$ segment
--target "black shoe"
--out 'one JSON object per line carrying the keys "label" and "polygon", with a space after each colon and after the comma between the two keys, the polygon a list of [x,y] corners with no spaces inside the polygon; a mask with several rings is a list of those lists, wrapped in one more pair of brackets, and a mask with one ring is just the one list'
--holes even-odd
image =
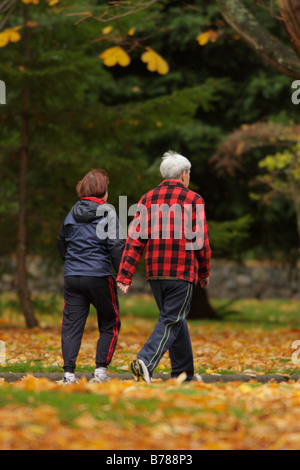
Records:
{"label": "black shoe", "polygon": [[136,360],[134,360],[131,364],[131,370],[135,377],[137,377],[138,381],[141,379],[146,382],[149,383],[151,383],[151,377],[147,368],[145,364],[142,360],[138,359]]}

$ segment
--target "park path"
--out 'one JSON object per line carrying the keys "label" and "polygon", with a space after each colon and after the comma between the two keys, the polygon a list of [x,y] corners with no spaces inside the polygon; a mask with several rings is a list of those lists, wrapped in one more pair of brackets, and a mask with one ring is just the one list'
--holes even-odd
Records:
{"label": "park path", "polygon": [[[229,375],[231,374],[204,374],[200,376],[203,383],[214,383],[245,382],[249,382],[250,380],[254,380],[260,383],[269,383],[271,382],[276,383],[287,382],[291,380],[296,382],[300,379],[300,375],[296,375],[266,374],[265,375],[259,374]],[[24,373],[20,373],[0,372],[0,379],[3,379],[7,382],[11,383],[20,380],[28,374]],[[63,374],[57,373],[29,373],[37,378],[45,378],[51,381],[57,381],[62,380]],[[116,373],[109,374],[111,379],[124,380],[132,380],[132,374],[124,373],[120,374]],[[167,374],[155,374],[153,379],[160,379],[164,381],[169,380],[171,377]],[[79,379],[85,376],[88,381],[93,377],[91,373],[83,374],[85,373],[79,373],[75,375]]]}

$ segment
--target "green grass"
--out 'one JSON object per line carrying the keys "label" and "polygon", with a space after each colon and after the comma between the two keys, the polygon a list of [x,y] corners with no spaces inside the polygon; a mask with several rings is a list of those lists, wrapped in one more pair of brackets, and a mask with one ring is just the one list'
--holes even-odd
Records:
{"label": "green grass", "polygon": [[300,309],[300,301],[288,299],[265,299],[261,300],[255,299],[241,299],[234,301],[213,301],[212,303],[223,320],[229,322],[233,321],[236,322],[254,324],[268,326],[277,325],[284,325],[299,326]]}
{"label": "green grass", "polygon": [[[288,299],[272,299],[260,300],[256,299],[222,300],[211,299],[211,304],[217,312],[222,322],[229,322],[254,323],[267,326],[276,325],[285,325],[298,326],[300,314],[300,301]],[[158,314],[158,309],[153,297],[149,295],[137,296],[129,296],[119,296],[121,316],[131,315],[137,317],[153,319],[157,318]],[[50,295],[32,296],[33,307],[38,317],[42,322],[47,323],[51,326],[54,319],[56,323],[61,316],[63,304],[63,299],[61,295],[48,294]],[[21,316],[21,308],[19,302],[14,294],[0,294],[0,317],[12,319],[13,320]],[[95,309],[91,307],[90,315],[96,315]]]}
{"label": "green grass", "polygon": [[[124,429],[128,425],[127,400],[122,397],[117,403],[111,399],[109,395],[94,393],[79,392],[73,393],[65,393],[64,390],[60,391],[47,391],[31,392],[24,390],[15,389],[11,387],[8,395],[7,390],[0,389],[0,408],[6,405],[26,406],[30,406],[33,410],[41,406],[50,406],[56,409],[61,422],[71,427],[75,426],[74,422],[80,415],[88,413],[92,415],[95,419],[102,421],[110,420],[119,423]],[[155,398],[140,398],[135,400],[134,405],[130,411],[130,421],[136,424],[149,424],[149,414],[154,413],[159,404],[159,400]],[[166,415],[171,410],[166,410]]]}

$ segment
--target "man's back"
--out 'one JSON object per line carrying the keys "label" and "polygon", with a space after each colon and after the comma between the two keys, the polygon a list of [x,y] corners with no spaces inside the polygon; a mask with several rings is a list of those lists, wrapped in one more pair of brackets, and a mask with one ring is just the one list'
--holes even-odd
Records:
{"label": "man's back", "polygon": [[159,279],[179,279],[196,283],[199,275],[204,278],[209,276],[210,268],[210,250],[208,238],[208,230],[204,210],[204,202],[201,196],[190,190],[179,180],[165,180],[156,188],[145,194],[141,199],[138,206],[138,212],[130,229],[118,277],[119,282],[130,283],[137,263],[145,248],[146,272],[148,280]]}
{"label": "man's back", "polygon": [[135,219],[130,228],[117,279],[119,288],[126,294],[130,287],[135,269],[144,250],[146,247],[146,265],[147,277],[160,312],[158,320],[150,336],[131,364],[131,369],[136,379],[151,382],[154,371],[164,354],[168,351],[171,363],[171,377],[178,377],[185,372],[187,381],[192,380],[194,376],[194,365],[191,341],[188,326],[186,321],[190,308],[194,285],[200,276],[200,286],[205,289],[209,284],[211,254],[203,198],[188,189],[190,183],[191,163],[187,158],[172,151],[164,154],[160,169],[161,174],[164,180],[158,187],[144,195],[141,199]]}

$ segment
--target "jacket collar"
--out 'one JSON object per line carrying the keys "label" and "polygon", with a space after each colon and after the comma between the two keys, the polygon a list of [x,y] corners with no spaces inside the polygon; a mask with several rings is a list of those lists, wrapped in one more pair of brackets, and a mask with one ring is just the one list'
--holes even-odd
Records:
{"label": "jacket collar", "polygon": [[178,180],[174,179],[166,179],[158,186],[164,186],[168,185],[170,186],[174,186],[178,185],[185,188],[185,185]]}
{"label": "jacket collar", "polygon": [[87,200],[95,202],[99,204],[100,205],[105,204],[105,201],[102,199],[94,197],[81,197],[81,200]]}

